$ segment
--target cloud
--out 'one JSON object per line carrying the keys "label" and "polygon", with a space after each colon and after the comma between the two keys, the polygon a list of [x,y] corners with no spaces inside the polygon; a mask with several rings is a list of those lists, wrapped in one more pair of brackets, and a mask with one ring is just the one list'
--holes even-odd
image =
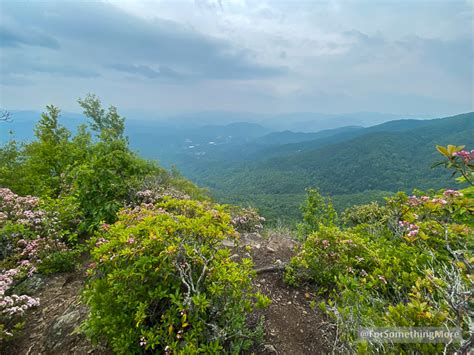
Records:
{"label": "cloud", "polygon": [[164,66],[158,67],[160,68],[156,70],[146,65],[138,65],[120,64],[114,64],[106,65],[106,67],[119,71],[124,72],[130,74],[141,76],[150,79],[179,79],[183,77],[171,68]]}
{"label": "cloud", "polygon": [[5,26],[0,26],[0,47],[17,47],[21,45],[44,47],[52,49],[57,49],[60,47],[58,41],[54,38],[44,34],[39,31],[34,29],[30,29],[27,31],[16,30],[8,28]]}
{"label": "cloud", "polygon": [[59,97],[71,97],[70,102],[92,90],[117,106],[193,110],[232,109],[252,111],[322,111],[326,112],[371,111],[375,109],[382,111],[441,114],[473,109],[473,46],[471,28],[473,13],[470,4],[456,1],[418,2],[316,1],[301,2],[262,0],[257,3],[247,0],[113,1],[46,0],[42,1],[0,0],[0,68],[3,100],[21,105],[38,102],[53,102]]}
{"label": "cloud", "polygon": [[[2,57],[2,66],[0,67],[1,81],[4,86],[7,81],[2,80],[9,76],[15,76],[17,79],[22,76],[26,77],[39,74],[47,74],[57,76],[75,78],[95,78],[101,75],[96,71],[76,65],[68,64],[54,60],[50,60],[46,61],[40,58],[31,58],[12,56],[14,57]],[[25,84],[28,81],[24,81]]]}
{"label": "cloud", "polygon": [[[196,77],[218,79],[251,79],[285,74],[285,69],[266,66],[255,62],[248,56],[248,52],[240,49],[223,40],[202,34],[195,30],[172,21],[160,19],[142,20],[106,3],[92,2],[31,2],[26,10],[23,3],[6,2],[2,8],[8,17],[19,24],[28,23],[46,30],[50,36],[60,38],[64,45],[64,50],[69,52],[72,57],[79,55],[78,51],[84,51],[95,64],[107,65],[111,57],[121,59],[120,68],[148,77],[154,74],[145,66],[175,67],[177,72]],[[142,62],[141,66],[130,67],[130,62]],[[10,34],[11,38],[19,38],[18,34]]]}

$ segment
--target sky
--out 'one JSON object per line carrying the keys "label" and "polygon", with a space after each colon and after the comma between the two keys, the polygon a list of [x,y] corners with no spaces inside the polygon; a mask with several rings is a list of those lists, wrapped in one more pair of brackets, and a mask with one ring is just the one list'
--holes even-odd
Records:
{"label": "sky", "polygon": [[474,54],[473,0],[451,1],[391,1],[387,0],[343,1],[198,0],[152,1],[147,0],[61,1],[18,1],[0,0],[0,107],[4,109],[40,109],[52,103],[67,111],[79,111],[76,99],[92,92],[120,109],[136,109],[166,112],[201,111],[235,111],[269,113],[300,112],[343,113],[364,111],[439,117],[473,110]]}

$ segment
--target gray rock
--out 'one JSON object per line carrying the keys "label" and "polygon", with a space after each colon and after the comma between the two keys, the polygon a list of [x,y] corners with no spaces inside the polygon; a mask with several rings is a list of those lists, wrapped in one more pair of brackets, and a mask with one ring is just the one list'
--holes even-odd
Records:
{"label": "gray rock", "polygon": [[274,346],[270,344],[266,344],[264,347],[264,351],[267,353],[272,354],[278,354],[278,353]]}
{"label": "gray rock", "polygon": [[53,324],[48,328],[44,346],[47,353],[56,353],[57,349],[71,348],[74,343],[79,339],[83,337],[83,335],[79,333],[78,329],[85,318],[87,314],[87,309],[81,305],[72,305],[61,315],[55,319]]}
{"label": "gray rock", "polygon": [[225,239],[222,242],[222,244],[226,247],[234,247],[235,245],[234,241],[233,240]]}
{"label": "gray rock", "polygon": [[13,288],[13,293],[20,295],[24,294],[28,295],[32,295],[36,293],[44,284],[44,278],[39,275],[35,274],[21,282]]}

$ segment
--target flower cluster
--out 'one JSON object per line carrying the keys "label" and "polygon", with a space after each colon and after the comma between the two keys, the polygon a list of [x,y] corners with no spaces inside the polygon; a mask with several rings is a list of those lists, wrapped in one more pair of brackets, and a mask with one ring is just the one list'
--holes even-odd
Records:
{"label": "flower cluster", "polygon": [[25,295],[19,295],[13,294],[13,295],[0,298],[0,311],[8,316],[23,315],[26,310],[30,308],[39,306],[40,304],[39,299]]}
{"label": "flower cluster", "polygon": [[321,244],[322,244],[323,249],[327,249],[330,245],[330,242],[327,240],[322,240]]}
{"label": "flower cluster", "polygon": [[[424,196],[418,197],[414,195],[408,197],[408,205],[412,207],[415,207],[423,204],[429,202],[433,204],[440,205],[444,205],[448,204],[448,200],[441,198],[432,198],[432,199],[428,196]],[[447,190],[442,194],[446,197],[459,197],[463,194],[459,192],[454,190]]]}
{"label": "flower cluster", "polygon": [[449,189],[448,189],[444,191],[443,194],[446,198],[455,197],[461,197],[464,195],[460,192],[455,190]]}
{"label": "flower cluster", "polygon": [[182,192],[172,188],[157,187],[159,188],[148,189],[139,191],[135,193],[135,198],[138,204],[154,204],[157,202],[161,201],[164,197],[168,197],[176,199],[182,199],[186,200],[190,199],[190,196]]}
{"label": "flower cluster", "polygon": [[29,196],[20,196],[14,193],[9,188],[0,188],[0,226],[8,220],[16,221],[19,223],[31,226],[36,226],[40,225],[45,212],[37,209],[39,204],[39,200],[37,197]]}
{"label": "flower cluster", "polygon": [[68,249],[64,242],[57,240],[45,238],[37,236],[37,238],[30,240],[20,239],[17,243],[16,255],[20,259],[19,263],[30,263],[41,264],[41,255],[45,253],[51,252],[64,251]]}
{"label": "flower cluster", "polygon": [[406,232],[409,237],[415,237],[419,232],[419,226],[415,224],[404,221],[399,221],[398,223],[401,228]]}
{"label": "flower cluster", "polygon": [[469,163],[470,161],[474,160],[474,150],[468,151],[463,150],[453,153],[453,156],[461,158],[465,164]]}
{"label": "flower cluster", "polygon": [[231,223],[237,231],[242,232],[260,232],[263,228],[263,223],[265,222],[265,218],[259,215],[255,209],[250,208],[246,208],[239,211],[239,214],[233,217]]}
{"label": "flower cluster", "polygon": [[[16,294],[6,295],[7,291],[14,285],[15,278],[25,273],[29,274],[36,269],[34,267],[30,262],[22,262],[17,268],[5,270],[0,273],[0,324],[7,324],[12,323],[13,320],[24,315],[25,311],[40,304],[39,299],[25,295],[18,295]],[[0,330],[0,339],[6,336],[12,336],[13,334],[9,331],[9,327],[2,327]]]}

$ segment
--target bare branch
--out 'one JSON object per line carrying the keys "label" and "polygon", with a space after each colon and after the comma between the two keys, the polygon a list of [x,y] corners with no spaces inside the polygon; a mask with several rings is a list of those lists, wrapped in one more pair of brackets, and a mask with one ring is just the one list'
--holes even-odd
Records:
{"label": "bare branch", "polygon": [[5,110],[1,110],[0,113],[0,121],[11,122],[11,115],[9,111]]}

